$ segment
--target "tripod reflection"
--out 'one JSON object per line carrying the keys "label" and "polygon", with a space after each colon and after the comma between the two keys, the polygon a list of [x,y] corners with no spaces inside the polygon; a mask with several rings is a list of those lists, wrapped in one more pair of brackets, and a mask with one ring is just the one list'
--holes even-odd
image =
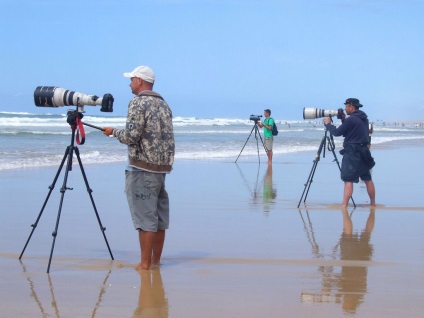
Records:
{"label": "tripod reflection", "polygon": [[253,205],[262,204],[264,213],[269,213],[271,205],[275,204],[275,200],[277,196],[277,190],[273,181],[273,177],[272,166],[268,165],[264,175],[261,181],[259,181],[260,171],[260,165],[258,167],[255,179],[254,186],[251,186],[252,182],[249,182],[237,164],[237,167],[243,180],[251,195]]}
{"label": "tripod reflection", "polygon": [[[50,306],[44,306],[43,304],[42,297],[39,297],[36,290],[36,283],[31,277],[24,264],[20,261],[22,268],[30,287],[31,296],[35,301],[40,311],[42,317],[49,317],[53,316],[56,317],[60,317],[65,313],[61,313],[54,291],[55,291],[54,285],[52,280],[50,274],[47,273],[48,285],[49,287],[51,300],[45,302],[46,304],[50,304]],[[106,290],[107,282],[112,271],[110,269],[106,274],[105,278],[102,283],[96,304],[95,304],[92,312],[91,317],[96,317],[98,308],[99,308]],[[44,290],[41,290],[41,296],[45,295],[44,294]],[[49,313],[52,311],[55,313],[53,314]]]}
{"label": "tripod reflection", "polygon": [[[367,265],[362,262],[372,261],[373,247],[370,241],[375,222],[375,211],[372,207],[364,229],[359,233],[353,231],[353,224],[351,216],[346,208],[342,210],[343,220],[343,231],[337,244],[333,249],[330,257],[333,259],[340,259],[344,265],[341,265],[339,271],[337,266],[320,266],[319,269],[322,275],[320,292],[302,292],[301,297],[302,303],[314,303],[333,302],[340,304],[345,314],[355,314],[358,308],[364,301],[364,297],[367,292],[367,278],[368,270]],[[308,220],[307,225],[300,211],[307,234],[308,240],[311,244],[313,253],[316,258],[324,258],[324,257],[315,239],[308,212],[306,212]]]}
{"label": "tripod reflection", "polygon": [[133,314],[133,318],[149,317],[162,318],[168,318],[169,308],[168,301],[165,297],[165,292],[161,275],[159,268],[152,270],[145,270],[139,271],[141,281],[140,285],[140,289],[138,305]]}

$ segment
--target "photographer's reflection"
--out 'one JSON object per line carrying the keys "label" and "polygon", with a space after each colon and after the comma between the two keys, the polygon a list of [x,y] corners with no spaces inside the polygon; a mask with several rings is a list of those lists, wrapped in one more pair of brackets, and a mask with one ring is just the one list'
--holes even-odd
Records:
{"label": "photographer's reflection", "polygon": [[[321,281],[320,292],[302,292],[301,297],[302,302],[333,302],[341,305],[345,314],[355,314],[360,304],[364,302],[364,297],[367,292],[367,265],[362,262],[372,261],[373,247],[371,243],[371,236],[375,223],[375,208],[372,207],[364,228],[360,233],[353,230],[353,223],[349,211],[345,208],[342,209],[343,222],[343,231],[337,244],[332,250],[330,257],[335,260],[339,258],[343,265],[337,270],[339,266],[335,265],[330,261],[319,267],[322,277]],[[322,251],[316,241],[312,225],[308,213],[308,227],[301,213],[302,220],[306,231],[308,240],[311,244],[313,253],[316,258],[325,258],[326,252]]]}
{"label": "photographer's reflection", "polygon": [[[371,235],[375,222],[375,209],[371,208],[364,230],[359,233],[354,233],[352,220],[347,209],[343,207],[342,211],[343,217],[343,232],[340,239],[340,259],[347,261],[371,261],[374,248],[370,242]],[[367,272],[368,268],[365,266],[342,266],[340,276],[335,282],[338,290],[336,296],[338,300],[342,303],[342,307],[345,312],[351,314],[355,314],[359,305],[363,302],[363,298],[367,291]]]}
{"label": "photographer's reflection", "polygon": [[134,312],[133,318],[144,317],[167,318],[169,310],[168,301],[165,297],[165,293],[161,276],[160,269],[156,268],[151,270],[143,270],[139,271],[140,277],[141,279],[138,306]]}
{"label": "photographer's reflection", "polygon": [[270,209],[270,207],[274,202],[275,197],[276,199],[277,193],[277,192],[274,186],[272,178],[272,165],[268,165],[268,166],[263,182],[263,195],[262,193],[263,200],[263,204],[264,212],[268,213]]}
{"label": "photographer's reflection", "polygon": [[269,213],[271,204],[272,206],[275,202],[275,198],[277,197],[277,191],[273,182],[273,178],[272,165],[268,166],[265,174],[262,181],[260,181],[260,171],[261,166],[259,164],[256,174],[256,178],[253,189],[252,186],[253,182],[247,179],[242,171],[238,165],[236,165],[245,184],[249,191],[251,195],[252,201],[252,205],[255,206],[262,204],[264,213],[265,214]]}

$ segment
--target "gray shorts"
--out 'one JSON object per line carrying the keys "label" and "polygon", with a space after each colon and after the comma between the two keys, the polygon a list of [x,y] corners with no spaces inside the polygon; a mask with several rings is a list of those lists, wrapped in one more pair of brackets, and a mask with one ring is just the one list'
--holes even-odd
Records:
{"label": "gray shorts", "polygon": [[168,195],[165,189],[165,173],[155,173],[139,170],[141,171],[125,171],[126,179],[125,190],[134,226],[136,230],[140,230],[152,232],[168,229],[169,225],[169,200]]}
{"label": "gray shorts", "polygon": [[273,147],[273,138],[271,137],[269,138],[265,138],[265,140],[264,144],[266,149],[272,151]]}

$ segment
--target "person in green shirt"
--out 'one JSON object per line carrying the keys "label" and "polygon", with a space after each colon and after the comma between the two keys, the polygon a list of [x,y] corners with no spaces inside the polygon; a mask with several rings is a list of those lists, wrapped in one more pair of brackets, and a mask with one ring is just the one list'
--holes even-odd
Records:
{"label": "person in green shirt", "polygon": [[264,112],[265,120],[262,122],[264,123],[260,122],[257,123],[260,128],[264,128],[265,147],[267,151],[268,160],[268,164],[271,165],[272,163],[272,159],[273,151],[272,153],[273,143],[273,138],[272,131],[274,123],[274,119],[270,117],[271,113],[271,109],[265,109]]}

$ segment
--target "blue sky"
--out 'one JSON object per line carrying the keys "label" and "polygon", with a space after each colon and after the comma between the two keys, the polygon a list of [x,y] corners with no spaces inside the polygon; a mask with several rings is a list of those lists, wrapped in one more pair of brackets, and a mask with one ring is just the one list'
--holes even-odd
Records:
{"label": "blue sky", "polygon": [[[238,0],[164,0],[160,1],[128,0],[44,0],[40,1],[0,0],[0,32],[1,48],[0,111],[12,111],[66,113],[65,107],[54,109],[39,108],[34,105],[33,93],[36,86],[57,86],[87,94],[103,95],[110,92],[115,98],[113,115],[125,115],[128,103],[132,97],[128,80],[121,75],[139,65],[150,65],[156,73],[155,90],[163,95],[171,106],[174,116],[248,118],[250,114],[262,114],[264,108],[270,108],[275,119],[301,120],[304,107],[335,109],[342,107],[345,99],[349,97],[359,98],[372,121],[409,121],[424,120],[424,68],[423,64],[424,28],[424,0],[278,0]],[[100,114],[100,107],[86,107],[86,112],[92,115]]]}

